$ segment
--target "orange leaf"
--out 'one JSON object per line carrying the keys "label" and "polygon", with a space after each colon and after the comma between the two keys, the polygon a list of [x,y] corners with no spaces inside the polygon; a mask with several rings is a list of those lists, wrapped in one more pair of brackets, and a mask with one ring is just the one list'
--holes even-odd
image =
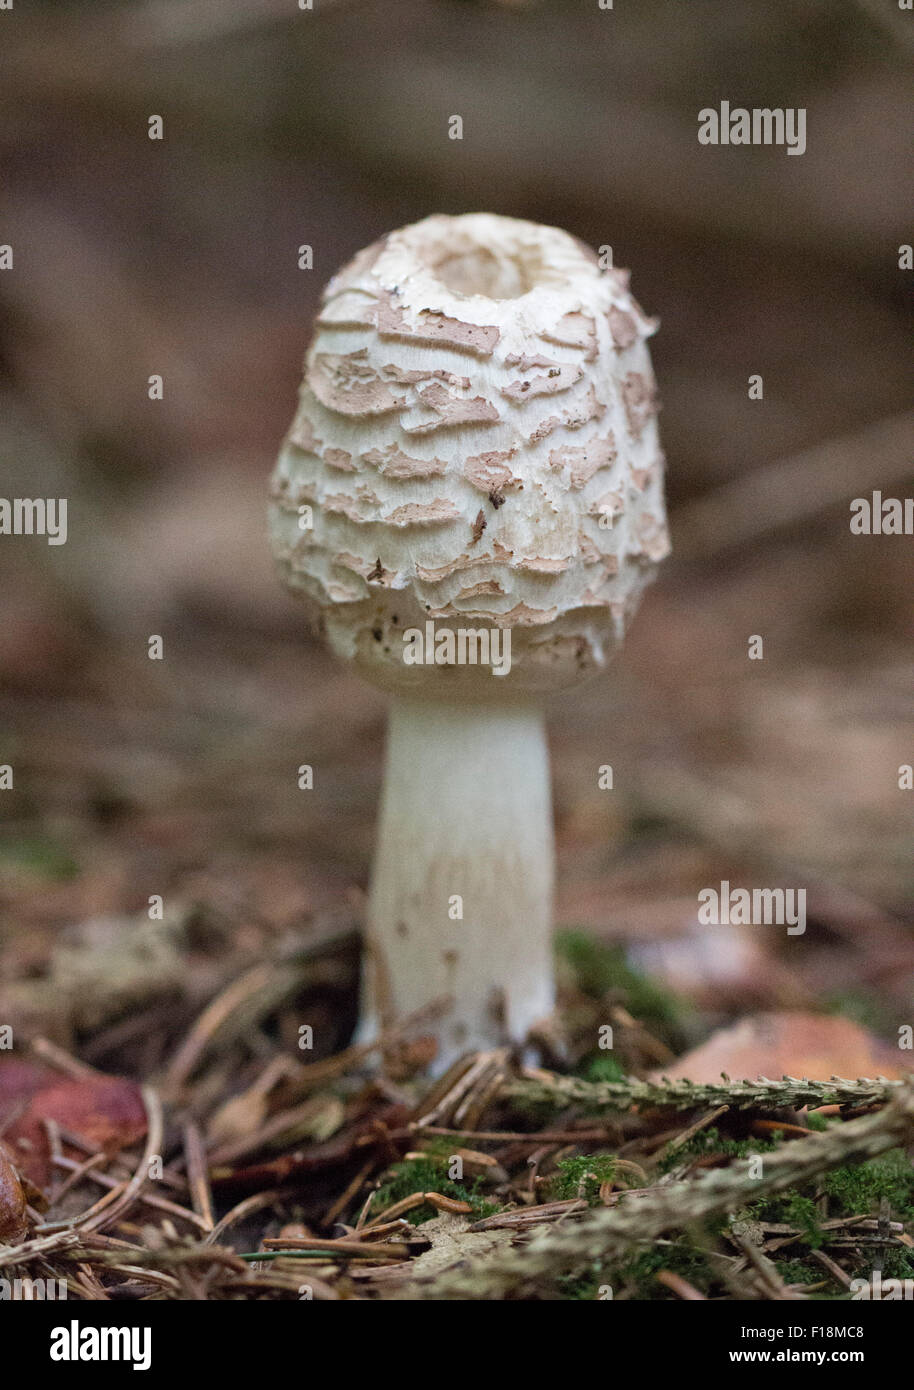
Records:
{"label": "orange leaf", "polygon": [[719,1082],[723,1072],[735,1080],[754,1080],[761,1076],[778,1081],[783,1075],[827,1081],[833,1075],[849,1078],[882,1076],[898,1079],[906,1072],[899,1052],[857,1024],[845,1018],[797,1012],[752,1014],[726,1029],[718,1030],[702,1045],[655,1073],[655,1080],[662,1076],[708,1083]]}
{"label": "orange leaf", "polygon": [[[100,1149],[111,1155],[138,1142],[146,1133],[146,1115],[139,1086],[127,1079],[99,1074],[81,1078],[68,1077],[13,1060],[0,1064],[0,1124],[13,1112],[14,1117],[3,1132],[15,1162],[24,1176],[41,1189],[47,1186],[52,1170],[46,1121],[51,1121],[76,1134],[94,1149]],[[83,1158],[83,1152],[65,1144],[64,1149],[69,1156]]]}
{"label": "orange leaf", "polygon": [[13,1246],[25,1238],[28,1227],[27,1210],[27,1200],[15,1166],[11,1161],[8,1150],[0,1143],[0,1242]]}

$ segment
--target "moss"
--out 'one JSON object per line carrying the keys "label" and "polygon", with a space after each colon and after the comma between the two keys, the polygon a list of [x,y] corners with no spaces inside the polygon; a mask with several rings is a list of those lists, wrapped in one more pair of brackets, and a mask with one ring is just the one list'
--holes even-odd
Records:
{"label": "moss", "polygon": [[528,1128],[533,1132],[543,1129],[548,1129],[555,1118],[556,1106],[554,1100],[547,1095],[541,1097],[522,1095],[513,1095],[510,1100],[510,1111],[513,1118],[513,1127],[522,1130]]}
{"label": "moss", "polygon": [[691,1237],[685,1236],[674,1244],[658,1246],[640,1253],[618,1269],[615,1284],[617,1291],[627,1286],[635,1299],[669,1299],[677,1297],[662,1284],[658,1284],[656,1275],[664,1269],[680,1275],[701,1292],[709,1294],[718,1281],[706,1253],[695,1245]]}
{"label": "moss", "polygon": [[[802,1256],[827,1244],[816,1199],[823,1193],[828,1197],[828,1217],[878,1215],[882,1203],[887,1204],[892,1219],[914,1223],[914,1165],[900,1149],[873,1160],[832,1170],[807,1186],[764,1198],[743,1209],[738,1215],[756,1221],[789,1225],[798,1231],[790,1257],[775,1262],[785,1284],[824,1285],[809,1297],[830,1301],[847,1297],[843,1290],[839,1295],[819,1264]],[[712,1295],[720,1288],[713,1265],[687,1234],[670,1245],[655,1246],[616,1268],[596,1262],[588,1272],[561,1282],[561,1296],[571,1300],[597,1299],[607,1285],[635,1299],[659,1300],[674,1296],[655,1280],[658,1272],[664,1268],[680,1274],[703,1293]],[[666,1170],[693,1156],[714,1152],[736,1158],[772,1151],[783,1141],[775,1134],[771,1140],[734,1140],[723,1138],[716,1129],[707,1129],[697,1134],[658,1166]],[[563,1196],[576,1196],[580,1183],[590,1201],[599,1187],[598,1174],[611,1175],[613,1156],[605,1154],[563,1161],[557,1185]],[[897,1246],[880,1248],[882,1278],[914,1279],[914,1251]],[[843,1249],[841,1260],[851,1277],[872,1277],[873,1248]],[[822,1116],[810,1116],[811,1128],[821,1130],[836,1122]]]}
{"label": "moss", "polygon": [[914,1252],[896,1247],[889,1247],[884,1252],[882,1279],[895,1278],[914,1278]]}
{"label": "moss", "polygon": [[563,1200],[583,1198],[593,1205],[599,1200],[599,1189],[603,1182],[610,1181],[615,1177],[617,1164],[616,1156],[609,1154],[594,1154],[567,1158],[559,1162],[557,1171],[550,1180],[550,1200]]}
{"label": "moss", "polygon": [[605,1051],[599,1051],[587,1055],[578,1065],[575,1069],[576,1074],[590,1082],[610,1082],[625,1081],[627,1074],[621,1065],[614,1056]]}
{"label": "moss", "polygon": [[[777,1261],[775,1266],[786,1284],[815,1284],[828,1277],[831,1289],[833,1284],[819,1264],[796,1259]],[[914,1258],[912,1252],[896,1247],[882,1249],[881,1276],[883,1280],[914,1278]],[[841,1261],[850,1276],[856,1278],[872,1279],[874,1258],[871,1251],[860,1251],[843,1250],[841,1254]],[[823,1290],[813,1296],[831,1299],[838,1297],[833,1291]],[[842,1292],[841,1297],[847,1296]]]}
{"label": "moss", "polygon": [[[812,1250],[826,1244],[814,1198],[819,1191],[827,1196],[829,1217],[878,1215],[882,1203],[886,1201],[892,1219],[909,1223],[914,1219],[914,1166],[900,1149],[863,1163],[834,1169],[802,1191],[792,1190],[752,1205],[751,1214],[756,1220],[785,1223],[798,1228],[797,1242]],[[910,1277],[914,1268],[914,1256],[907,1250],[892,1247],[885,1249],[884,1277]],[[868,1276],[872,1255],[862,1252],[854,1273]]]}
{"label": "moss", "polygon": [[[431,1191],[471,1205],[473,1219],[481,1219],[499,1210],[499,1206],[481,1195],[482,1180],[477,1177],[468,1182],[457,1182],[448,1177],[444,1159],[452,1152],[452,1148],[445,1153],[431,1151],[420,1158],[407,1160],[391,1167],[389,1179],[378,1189],[371,1209],[378,1216],[388,1207],[418,1192]],[[407,1212],[406,1216],[411,1224],[418,1225],[440,1214],[430,1203]]]}
{"label": "moss", "polygon": [[23,870],[41,878],[58,881],[66,881],[75,877],[79,871],[79,866],[62,846],[42,835],[8,840],[0,846],[0,863],[14,869]]}
{"label": "moss", "polygon": [[801,1233],[800,1239],[812,1249],[819,1249],[823,1243],[823,1235],[820,1224],[818,1210],[813,1200],[795,1191],[788,1191],[781,1199],[779,1205],[783,1214],[781,1218],[784,1222],[798,1228]]}
{"label": "moss", "polygon": [[894,1220],[914,1221],[914,1166],[901,1150],[895,1149],[884,1155],[861,1164],[837,1168],[826,1174],[822,1182],[822,1188],[828,1196],[835,1215],[877,1214],[881,1202],[886,1201]]}
{"label": "moss", "polygon": [[819,1283],[826,1277],[821,1265],[812,1265],[797,1259],[775,1261],[775,1267],[785,1284],[812,1284]]}
{"label": "moss", "polygon": [[580,931],[567,930],[559,933],[556,939],[556,956],[571,970],[577,987],[584,993],[599,1000],[609,993],[618,996],[632,1015],[665,1038],[679,1038],[685,1021],[690,1013],[689,1006],[630,967],[621,948],[600,942]]}
{"label": "moss", "polygon": [[557,1281],[557,1289],[560,1297],[567,1301],[591,1301],[607,1298],[607,1291],[614,1289],[610,1270],[602,1262],[596,1261],[587,1270],[571,1275],[561,1277]]}
{"label": "moss", "polygon": [[716,1128],[710,1127],[698,1132],[689,1140],[676,1150],[659,1161],[658,1168],[661,1172],[666,1172],[681,1165],[691,1157],[700,1157],[712,1154],[717,1154],[732,1158],[743,1158],[771,1151],[778,1147],[779,1141],[775,1139],[767,1140],[756,1139],[736,1140],[723,1137]]}
{"label": "moss", "polygon": [[796,1242],[811,1250],[820,1248],[824,1242],[820,1224],[819,1211],[809,1189],[802,1190],[790,1189],[778,1195],[760,1199],[745,1208],[745,1214],[755,1222],[789,1225],[797,1230]]}

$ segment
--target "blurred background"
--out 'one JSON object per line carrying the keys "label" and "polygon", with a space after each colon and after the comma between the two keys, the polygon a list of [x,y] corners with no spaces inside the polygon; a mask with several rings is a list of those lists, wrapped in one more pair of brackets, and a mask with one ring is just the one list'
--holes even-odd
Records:
{"label": "blurred background", "polygon": [[[648,596],[617,668],[551,712],[559,860],[558,924],[619,945],[630,962],[697,1008],[691,1040],[752,1010],[836,1010],[888,1036],[909,1017],[914,971],[912,793],[899,790],[898,766],[913,761],[911,538],[850,535],[851,498],[910,495],[914,468],[907,286],[897,248],[911,239],[908,123],[913,19],[887,0],[620,0],[610,12],[593,0],[317,0],[309,13],[288,0],[132,0],[131,4],[47,3],[0,14],[1,241],[14,247],[14,268],[0,275],[3,495],[68,497],[69,541],[56,548],[33,536],[0,538],[0,761],[14,767],[14,786],[0,795],[3,1018],[80,1048],[97,1065],[153,1069],[206,1000],[249,965],[325,942],[337,950],[324,975],[322,1051],[345,1043],[354,1013],[355,941],[370,861],[383,751],[384,699],[330,660],[274,577],[265,532],[266,481],[293,408],[311,320],[323,282],[357,250],[387,230],[437,211],[489,210],[562,226],[632,268],[635,295],[662,323],[652,348],[661,395],[674,554]],[[772,928],[697,928],[696,892],[725,878],[735,885],[807,887],[809,925],[802,939]],[[699,146],[697,112],[720,104],[807,108],[807,149]],[[299,764],[314,765],[314,791],[297,790]],[[597,769],[612,763],[615,790],[598,791]],[[746,659],[751,634],[764,636],[764,661]],[[150,634],[164,638],[164,661],[147,659]],[[164,140],[147,139],[149,115],[163,116]],[[163,376],[164,399],[148,399],[149,375]],[[748,398],[749,375],[763,376],[764,400]],[[300,245],[313,246],[314,270],[298,269]],[[451,115],[463,116],[464,140],[447,138]],[[148,920],[152,896],[163,898],[163,922]]]}

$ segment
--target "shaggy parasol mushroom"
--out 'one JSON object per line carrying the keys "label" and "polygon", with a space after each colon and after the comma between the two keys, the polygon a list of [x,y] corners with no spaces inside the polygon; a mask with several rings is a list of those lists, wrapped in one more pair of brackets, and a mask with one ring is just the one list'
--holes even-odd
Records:
{"label": "shaggy parasol mushroom", "polygon": [[438,1070],[463,1051],[520,1040],[554,1008],[550,934],[554,859],[548,760],[541,701],[602,668],[617,647],[655,565],[668,552],[653,376],[645,340],[654,327],[630,295],[625,271],[601,269],[593,252],[561,230],[489,214],[433,217],[393,233],[355,256],[324,290],[297,412],[274,473],[271,508],[272,547],[287,584],[308,601],[332,649],[393,695],[379,837],[369,905],[362,1036],[443,996],[451,1002],[438,1026]]}

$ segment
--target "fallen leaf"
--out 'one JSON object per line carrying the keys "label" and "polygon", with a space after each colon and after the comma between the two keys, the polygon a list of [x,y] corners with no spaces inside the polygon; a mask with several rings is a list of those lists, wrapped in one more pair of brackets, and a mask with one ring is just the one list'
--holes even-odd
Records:
{"label": "fallen leaf", "polygon": [[[139,1085],[123,1078],[98,1074],[79,1078],[65,1077],[36,1068],[22,1069],[29,1064],[12,1061],[0,1063],[0,1125],[10,1119],[4,1130],[4,1137],[15,1163],[25,1177],[39,1188],[47,1187],[52,1169],[46,1122],[51,1121],[81,1137],[86,1143],[111,1155],[138,1142],[145,1135],[147,1120]],[[74,1157],[85,1157],[80,1151],[64,1145],[65,1152]],[[7,1078],[7,1068],[16,1070]]]}
{"label": "fallen leaf", "polygon": [[734,1079],[755,1080],[759,1075],[776,1080],[785,1075],[824,1081],[835,1075],[848,1078],[885,1076],[897,1080],[906,1073],[897,1051],[857,1024],[845,1018],[798,1012],[753,1014],[730,1027],[714,1032],[705,1043],[652,1074],[655,1080],[664,1077],[710,1083],[719,1081],[722,1072]]}
{"label": "fallen leaf", "polygon": [[27,1199],[16,1168],[12,1161],[8,1150],[0,1143],[0,1244],[15,1245],[24,1239],[28,1231]]}
{"label": "fallen leaf", "polygon": [[0,1060],[0,1124],[4,1124],[8,1118],[17,1108],[21,1108],[42,1086],[48,1084],[58,1075],[47,1065],[10,1056]]}
{"label": "fallen leaf", "polygon": [[514,1232],[501,1230],[475,1232],[468,1229],[473,1220],[461,1215],[443,1214],[421,1224],[421,1236],[431,1242],[431,1248],[415,1258],[409,1265],[409,1278],[436,1277],[449,1267],[457,1263],[476,1260],[510,1246],[514,1238]]}

